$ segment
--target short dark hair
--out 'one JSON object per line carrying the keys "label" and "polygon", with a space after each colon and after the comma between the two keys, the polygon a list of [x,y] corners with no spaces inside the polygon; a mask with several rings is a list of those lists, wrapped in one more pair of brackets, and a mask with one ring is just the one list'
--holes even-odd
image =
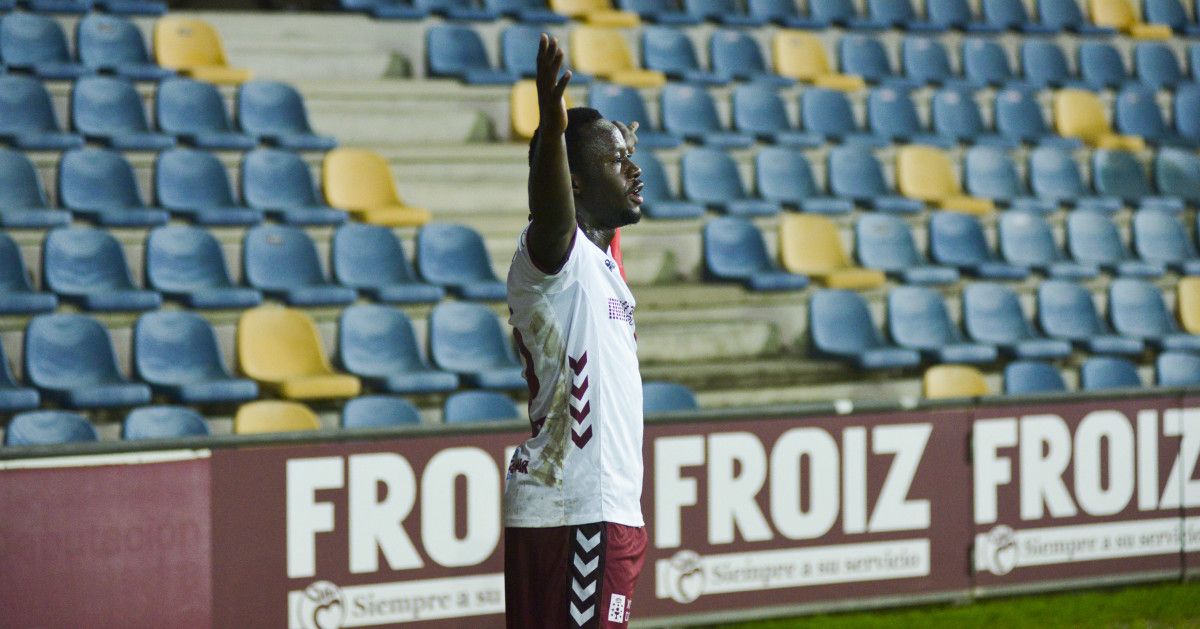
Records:
{"label": "short dark hair", "polygon": [[[567,115],[568,122],[564,133],[566,144],[569,171],[574,173],[584,162],[586,158],[584,151],[589,139],[585,134],[586,129],[597,122],[605,120],[598,110],[585,107],[568,108]],[[532,165],[534,148],[539,134],[535,131],[529,145],[528,162]]]}

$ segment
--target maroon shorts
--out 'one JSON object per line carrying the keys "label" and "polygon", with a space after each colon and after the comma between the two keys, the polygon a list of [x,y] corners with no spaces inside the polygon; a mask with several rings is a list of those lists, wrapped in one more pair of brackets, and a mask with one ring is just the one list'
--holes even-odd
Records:
{"label": "maroon shorts", "polygon": [[575,526],[544,528],[505,528],[505,579],[507,628],[512,629],[610,628],[627,626],[631,615],[632,593],[643,564],[647,535],[644,528],[603,522]]}

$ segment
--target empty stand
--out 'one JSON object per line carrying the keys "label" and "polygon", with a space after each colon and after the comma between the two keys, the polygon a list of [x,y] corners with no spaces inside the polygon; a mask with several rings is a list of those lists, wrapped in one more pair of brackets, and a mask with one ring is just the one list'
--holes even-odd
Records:
{"label": "empty stand", "polygon": [[485,389],[520,390],[526,387],[521,365],[514,354],[512,345],[497,316],[483,305],[460,302],[443,302],[434,308],[429,321],[429,340],[430,354],[434,364],[441,369],[458,374],[467,385]]}
{"label": "empty stand", "polygon": [[1184,226],[1174,213],[1154,210],[1144,210],[1135,213],[1133,217],[1133,245],[1138,257],[1150,263],[1165,265],[1175,272],[1188,275],[1200,275],[1200,258]]}
{"label": "empty stand", "polygon": [[133,168],[120,153],[107,149],[89,147],[65,152],[60,160],[57,179],[59,204],[78,216],[105,226],[118,227],[140,227],[160,225],[167,222],[167,213],[161,209],[146,206],[141,197]]}
{"label": "empty stand", "polygon": [[154,178],[158,202],[171,212],[201,225],[224,226],[247,226],[259,224],[264,219],[261,211],[241,205],[234,197],[225,167],[214,154],[202,150],[186,148],[177,148],[160,153],[155,161]]}
{"label": "empty stand", "polygon": [[948,87],[942,89],[935,93],[932,104],[931,113],[933,130],[937,135],[952,138],[958,142],[1009,149],[1016,148],[1020,143],[1020,139],[999,134],[985,126],[982,113],[972,91],[959,88]]}
{"label": "empty stand", "polygon": [[953,147],[956,143],[951,139],[931,134],[922,124],[915,105],[907,90],[884,87],[880,87],[870,91],[867,100],[867,121],[872,133],[885,139],[889,142],[908,144],[924,144],[947,148]]}
{"label": "empty stand", "polygon": [[1096,25],[1086,18],[1079,4],[1079,0],[1038,0],[1037,6],[1040,23],[1057,31],[1068,31],[1082,35],[1110,35],[1116,32],[1112,27]]}
{"label": "empty stand", "polygon": [[1200,351],[1200,336],[1182,333],[1172,313],[1167,308],[1159,288],[1143,280],[1121,278],[1113,281],[1109,287],[1109,318],[1116,332],[1126,337],[1140,339],[1156,349],[1168,351]]}
{"label": "empty stand", "polygon": [[1068,204],[1080,209],[1086,209],[1109,213],[1118,211],[1123,206],[1120,199],[1094,196],[1085,186],[1079,166],[1071,155],[1066,149],[1055,147],[1038,147],[1031,152],[1028,167],[1030,186],[1037,197],[1063,204]]}
{"label": "empty stand", "polygon": [[1056,241],[1051,227],[1042,216],[1026,211],[1009,211],[1000,216],[998,231],[999,248],[1004,259],[1013,265],[1031,268],[1049,277],[1080,281],[1096,278],[1101,272],[1098,264],[1071,262]]}
{"label": "empty stand", "polygon": [[0,347],[0,412],[9,413],[36,409],[41,401],[37,389],[21,385],[13,374],[7,357],[2,347]]}
{"label": "empty stand", "polygon": [[819,187],[813,175],[811,166],[801,151],[791,148],[771,147],[759,151],[754,160],[757,192],[766,200],[806,212],[831,215],[847,214],[853,210],[853,203],[846,199],[827,196]]}
{"label": "empty stand", "polygon": [[864,88],[865,82],[862,77],[837,73],[821,41],[812,34],[799,31],[780,31],[775,34],[772,43],[775,70],[780,75],[820,87],[846,91],[851,91]]}
{"label": "empty stand", "polygon": [[928,285],[953,284],[959,280],[958,270],[951,267],[931,265],[918,250],[906,222],[899,217],[882,214],[868,214],[859,217],[855,224],[856,248],[859,261],[864,267],[881,270],[907,284]]}
{"label": "empty stand", "polygon": [[450,424],[471,423],[486,421],[496,421],[515,420],[520,418],[519,412],[512,400],[502,393],[487,391],[463,391],[447,397],[443,409],[443,421]]}
{"label": "empty stand", "polygon": [[146,240],[145,253],[145,272],[148,285],[169,298],[179,300],[188,308],[203,309],[229,308],[238,309],[254,307],[262,302],[262,293],[255,289],[237,286],[231,278],[220,244],[209,231],[197,227],[171,225],[152,230]]}
{"label": "empty stand", "polygon": [[963,164],[963,177],[966,182],[967,191],[973,196],[989,199],[996,203],[1016,209],[1041,213],[1052,213],[1058,208],[1054,201],[1032,197],[1009,154],[1000,149],[986,146],[977,146],[967,150]]}
{"label": "empty stand", "polygon": [[1156,152],[1153,169],[1153,177],[1159,193],[1163,195],[1180,198],[1188,205],[1194,207],[1200,206],[1200,157],[1189,151],[1174,149],[1162,149]]}
{"label": "empty stand", "polygon": [[155,291],[139,289],[135,284],[126,261],[123,247],[111,234],[101,229],[82,227],[63,227],[54,229],[47,235],[42,252],[42,277],[46,287],[64,299],[90,311],[138,311],[155,309],[161,305],[161,295]]}
{"label": "empty stand", "polygon": [[194,437],[206,437],[211,433],[202,415],[193,409],[180,406],[153,406],[135,409],[128,414],[122,423],[122,438],[126,440],[171,439]]}
{"label": "empty stand", "polygon": [[948,399],[987,396],[990,391],[982,373],[976,368],[965,365],[936,365],[925,371],[923,378],[923,394],[926,399]]}
{"label": "empty stand", "polygon": [[808,316],[813,354],[817,356],[827,356],[853,362],[860,369],[877,369],[910,367],[920,364],[920,356],[917,351],[897,347],[886,342],[873,322],[866,300],[857,293],[845,290],[819,290],[811,296],[808,306]]}
{"label": "empty stand", "polygon": [[520,78],[511,71],[497,69],[489,61],[483,43],[478,34],[469,27],[456,25],[444,24],[430,27],[426,31],[427,66],[430,76],[457,78],[469,84],[479,85],[510,84]]}
{"label": "empty stand", "polygon": [[[765,84],[775,86],[786,86],[794,84],[794,80],[774,73],[768,64],[759,45],[755,39],[745,32],[732,29],[720,29],[712,33],[709,43],[709,51],[711,67],[714,72],[723,76],[729,76],[739,80]],[[763,0],[750,0],[749,4],[752,12]]]}
{"label": "empty stand", "polygon": [[571,31],[570,38],[571,60],[574,67],[608,81],[633,87],[659,87],[666,83],[666,76],[660,72],[641,68],[635,62],[634,57],[620,31],[615,29],[592,26],[580,26]]}
{"label": "empty stand", "polygon": [[1167,26],[1155,24],[1148,24],[1141,22],[1138,9],[1131,0],[1088,0],[1088,5],[1093,23],[1097,26],[1111,28],[1123,32],[1136,39],[1169,39],[1172,35],[1171,29]]}
{"label": "empty stand", "polygon": [[303,98],[294,87],[278,81],[256,80],[242,84],[237,91],[235,107],[237,120],[242,131],[280,148],[302,151],[325,151],[334,148],[338,144],[335,138],[316,134],[309,123]]}
{"label": "empty stand", "polygon": [[1038,319],[1041,329],[1050,337],[1066,340],[1093,353],[1104,354],[1139,355],[1145,347],[1141,340],[1114,335],[1098,314],[1091,295],[1085,287],[1068,281],[1060,280],[1047,280],[1038,285]]}
{"label": "empty stand", "polygon": [[839,146],[829,151],[827,162],[827,172],[830,190],[835,195],[852,199],[857,204],[872,208],[879,211],[907,214],[921,213],[924,209],[924,203],[918,200],[901,197],[889,187],[884,175],[882,167],[868,148],[856,146]]}
{"label": "empty stand", "polygon": [[459,378],[455,374],[431,368],[421,355],[411,321],[404,313],[396,309],[375,305],[355,305],[344,310],[339,320],[338,333],[338,358],[341,365],[349,372],[361,378],[374,389],[397,394],[430,393],[453,391],[459,386]]}
{"label": "empty stand", "polygon": [[1082,390],[1089,391],[1128,388],[1140,388],[1144,386],[1135,364],[1125,358],[1109,357],[1094,357],[1089,359],[1080,367],[1080,381]]}
{"label": "empty stand", "polygon": [[1047,338],[1037,332],[1026,316],[1016,292],[1003,285],[984,282],[968,284],[962,291],[962,314],[963,326],[969,339],[996,346],[1006,355],[1023,360],[1043,360],[1067,358],[1071,353],[1071,344],[1063,340]]}
{"label": "empty stand", "polygon": [[694,392],[685,385],[669,382],[650,381],[642,384],[643,413],[649,414],[691,411],[699,408]]}
{"label": "empty stand", "polygon": [[67,224],[70,220],[70,213],[50,208],[46,195],[32,163],[23,153],[0,147],[0,227],[8,229],[36,229],[53,227]]}
{"label": "empty stand", "polygon": [[506,287],[497,277],[492,267],[491,260],[481,236],[471,228],[462,225],[436,224],[425,225],[418,233],[416,244],[416,267],[422,278],[428,283],[442,287],[465,299],[487,301],[505,300]]}
{"label": "empty stand", "polygon": [[45,314],[34,317],[26,328],[24,336],[24,374],[27,380],[39,389],[45,397],[68,408],[80,409],[135,406],[148,403],[152,397],[148,385],[129,381],[118,371],[115,353],[107,330],[96,320],[80,314]]}
{"label": "empty stand", "polygon": [[320,225],[337,225],[345,222],[349,217],[344,210],[329,207],[318,196],[317,190],[308,166],[298,154],[283,149],[259,148],[245,154],[241,164],[240,177],[242,199],[248,206],[264,212],[270,217],[286,224],[315,226]]}
{"label": "empty stand", "polygon": [[1155,209],[1167,211],[1180,212],[1184,209],[1183,200],[1176,198],[1155,196],[1146,172],[1134,154],[1127,151],[1115,150],[1097,150],[1092,153],[1092,178],[1096,192],[1102,196],[1118,199],[1130,205],[1136,205],[1143,209]]}
{"label": "empty stand", "polygon": [[0,60],[10,68],[31,72],[43,79],[60,80],[70,80],[95,73],[92,69],[73,60],[65,33],[57,21],[47,16],[23,12],[14,12],[0,17]]}
{"label": "empty stand", "polygon": [[733,216],[767,216],[777,214],[780,210],[779,203],[757,198],[748,194],[733,158],[723,150],[712,148],[696,148],[685,153],[681,162],[681,177],[684,196],[688,199]]}
{"label": "empty stand", "polygon": [[1055,128],[1059,134],[1068,137],[1079,138],[1090,146],[1098,148],[1138,151],[1145,147],[1144,140],[1137,136],[1117,135],[1113,130],[1108,119],[1107,109],[1096,94],[1087,90],[1073,89],[1063,89],[1056,93],[1054,99],[1054,110]]}
{"label": "empty stand", "polygon": [[558,13],[584,21],[596,27],[628,28],[637,26],[640,22],[637,14],[625,11],[615,10],[610,0],[550,0],[549,4],[551,9]]}
{"label": "empty stand", "polygon": [[98,440],[98,436],[93,425],[82,415],[66,411],[47,410],[21,413],[11,419],[5,431],[5,446],[38,446],[93,442]]}
{"label": "empty stand", "polygon": [[814,277],[825,286],[832,288],[864,289],[882,286],[887,281],[883,271],[862,268],[855,265],[843,247],[837,228],[828,218],[816,215],[788,214],[780,219],[780,255],[785,269],[790,272]]}
{"label": "empty stand", "polygon": [[1029,268],[1001,262],[989,245],[982,225],[976,217],[955,212],[937,212],[932,215],[929,224],[929,248],[932,259],[939,264],[955,267],[983,279],[1011,280],[1024,280],[1029,274]]}
{"label": "empty stand", "polygon": [[759,84],[738,85],[734,90],[732,98],[733,126],[737,131],[752,135],[760,141],[803,148],[814,148],[823,144],[823,140],[820,136],[797,129],[791,123],[782,97],[772,87]]}
{"label": "empty stand", "polygon": [[1169,26],[1176,34],[1191,36],[1200,35],[1200,27],[1194,19],[1189,18],[1188,14],[1180,0],[1144,0],[1142,6],[1146,23]]}
{"label": "empty stand", "polygon": [[985,364],[997,360],[998,352],[995,346],[964,341],[957,327],[951,319],[941,294],[928,287],[903,286],[890,289],[887,298],[889,336],[899,345],[919,351],[926,360],[942,363],[958,363]]}
{"label": "empty stand", "polygon": [[[641,177],[644,187],[642,191],[643,201],[641,211],[647,216],[654,219],[684,219],[700,217],[705,213],[705,208],[702,204],[680,200],[672,190],[663,167],[652,151],[643,150],[635,153],[631,158],[642,172]],[[639,145],[641,132],[639,127]]]}
{"label": "empty stand", "polygon": [[1067,245],[1072,258],[1082,263],[1096,265],[1110,272],[1130,277],[1156,278],[1164,274],[1166,268],[1162,264],[1137,260],[1124,243],[1116,226],[1107,216],[1098,212],[1084,211],[1075,211],[1068,216],[1067,227]]}
{"label": "empty stand", "polygon": [[660,26],[648,26],[641,29],[641,51],[643,64],[647,69],[662,72],[670,79],[701,85],[723,85],[730,81],[731,77],[702,69],[692,42],[684,30]]}
{"label": "empty stand", "polygon": [[53,311],[57,305],[57,298],[54,294],[35,291],[17,245],[8,234],[0,232],[0,314],[10,315],[15,314],[32,314]]}
{"label": "empty stand", "polygon": [[[275,307],[259,307],[244,312],[239,319],[237,333],[237,354],[241,370],[265,388],[287,399],[345,399],[358,395],[362,386],[358,378],[333,371],[315,325],[309,316],[298,310]],[[242,432],[237,429],[238,421],[235,417],[235,432]]]}
{"label": "empty stand", "polygon": [[0,139],[24,150],[64,150],[83,146],[84,140],[80,134],[63,132],[55,116],[50,94],[38,79],[25,76],[0,74]]}
{"label": "empty stand", "polygon": [[1194,141],[1179,135],[1167,122],[1155,99],[1154,89],[1144,86],[1131,86],[1121,89],[1115,104],[1115,121],[1117,129],[1122,133],[1142,137],[1149,143],[1156,146],[1171,145],[1196,145]]}
{"label": "empty stand", "polygon": [[358,294],[354,289],[332,283],[322,266],[315,244],[304,231],[297,227],[280,225],[263,225],[248,230],[244,239],[242,254],[245,280],[252,286],[293,306],[347,305],[353,302]]}
{"label": "empty stand", "polygon": [[1023,360],[1012,362],[1006,365],[1004,371],[1004,387],[1006,395],[1029,395],[1059,393],[1066,392],[1067,388],[1060,372],[1051,364],[1039,361]]}
{"label": "empty stand", "polygon": [[597,82],[589,89],[589,105],[599,111],[608,119],[622,121],[627,124],[637,121],[639,125],[637,133],[639,147],[645,149],[661,149],[678,147],[682,142],[682,138],[662,130],[651,118],[644,102],[637,89],[629,86]]}
{"label": "empty stand", "polygon": [[691,85],[673,83],[664,86],[661,92],[661,116],[665,130],[669,133],[685,138],[687,141],[713,147],[729,149],[748,148],[754,144],[754,136],[741,132],[728,130],[721,121],[712,98],[705,89]]}
{"label": "empty stand", "polygon": [[317,416],[305,405],[297,402],[274,400],[261,400],[241,405],[234,418],[233,430],[235,434],[248,434],[273,433],[317,430],[321,427]]}
{"label": "empty stand", "polygon": [[172,78],[161,81],[158,86],[155,99],[155,118],[159,128],[200,149],[251,150],[257,145],[255,138],[235,130],[224,104],[224,100],[214,85],[186,78]]}
{"label": "empty stand", "polygon": [[342,423],[343,428],[384,428],[420,424],[420,414],[416,407],[403,398],[381,395],[359,396],[349,401],[343,406]]}
{"label": "empty stand", "polygon": [[322,171],[322,182],[326,198],[332,206],[348,210],[358,220],[369,223],[390,226],[416,226],[429,222],[430,214],[428,210],[405,205],[399,195],[388,162],[380,155],[369,150],[341,148],[331,151],[325,156]]}
{"label": "empty stand", "polygon": [[232,377],[219,351],[215,332],[205,320],[194,313],[159,311],[142,315],[135,324],[133,349],[135,372],[141,380],[151,385],[155,392],[161,394],[178,403],[196,405],[222,403],[235,403],[253,400],[258,396],[258,386],[251,380]]}
{"label": "empty stand", "polygon": [[176,145],[176,137],[151,130],[143,107],[143,103],[132,82],[124,79],[109,77],[84,77],[75,81],[71,93],[70,107],[72,126],[90,140],[100,142],[116,150],[143,150],[156,151],[166,149]]}
{"label": "empty stand", "polygon": [[974,214],[987,214],[994,210],[994,205],[990,200],[969,196],[964,193],[947,155],[937,148],[922,146],[904,146],[897,152],[896,163],[896,175],[900,192],[907,197],[931,203],[944,210]]}
{"label": "empty stand", "polygon": [[706,271],[712,279],[741,282],[749,289],[758,291],[801,290],[809,284],[806,276],[783,271],[770,257],[761,233],[748,219],[737,217],[720,217],[706,223],[703,232],[704,257]]}
{"label": "empty stand", "polygon": [[1114,89],[1119,89],[1132,79],[1119,50],[1112,43],[1100,41],[1083,41],[1077,50],[1079,71],[1084,83],[1093,90]]}
{"label": "empty stand", "polygon": [[79,20],[76,27],[75,38],[79,60],[86,66],[95,70],[113,73],[121,77],[138,81],[156,81],[177,75],[174,71],[160,66],[151,57],[140,29],[131,21],[121,17],[96,13],[90,13]]}
{"label": "empty stand", "polygon": [[1184,330],[1192,334],[1200,334],[1200,278],[1192,277],[1182,277],[1177,284],[1176,289],[1177,302],[1176,306],[1179,320]]}
{"label": "empty stand", "polygon": [[172,16],[166,16],[155,21],[153,36],[154,55],[160,64],[202,81],[221,84],[240,84],[250,80],[252,74],[249,70],[229,66],[219,34],[210,24],[200,19]]}
{"label": "empty stand", "polygon": [[1200,384],[1200,356],[1193,353],[1177,352],[1163,352],[1156,358],[1156,381],[1159,386],[1193,387]]}
{"label": "empty stand", "polygon": [[387,303],[421,303],[436,302],[444,296],[445,290],[441,287],[420,282],[410,264],[399,238],[387,228],[350,222],[335,232],[331,245],[331,258],[334,276],[339,284],[353,288],[360,291],[374,300]]}
{"label": "empty stand", "polygon": [[875,147],[882,147],[890,144],[887,140],[869,133],[856,121],[850,100],[843,93],[833,90],[821,88],[812,88],[804,91],[801,95],[801,116],[802,126],[805,130],[823,137],[829,141],[862,144]]}
{"label": "empty stand", "polygon": [[997,132],[1003,137],[1015,142],[1037,145],[1059,147],[1070,150],[1082,147],[1084,142],[1077,138],[1066,138],[1056,135],[1053,129],[1049,127],[1033,91],[1012,87],[997,91],[994,100],[994,122]]}

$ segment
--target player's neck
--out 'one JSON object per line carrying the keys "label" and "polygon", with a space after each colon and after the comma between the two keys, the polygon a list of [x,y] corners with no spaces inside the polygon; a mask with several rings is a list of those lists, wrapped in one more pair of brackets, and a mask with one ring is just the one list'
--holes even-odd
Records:
{"label": "player's neck", "polygon": [[615,229],[610,229],[606,230],[598,229],[582,226],[585,236],[594,244],[603,251],[607,252],[615,234]]}

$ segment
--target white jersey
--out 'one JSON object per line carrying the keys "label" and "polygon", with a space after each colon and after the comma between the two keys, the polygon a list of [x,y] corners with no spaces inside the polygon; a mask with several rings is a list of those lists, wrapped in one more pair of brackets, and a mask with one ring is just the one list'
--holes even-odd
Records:
{"label": "white jersey", "polygon": [[504,525],[512,527],[545,527],[568,526],[602,521],[631,526],[644,526],[641,510],[643,421],[641,380],[636,352],[634,300],[613,259],[593,243],[577,227],[569,253],[561,269],[549,275],[538,268],[530,257],[523,232],[508,275],[507,289],[510,318],[530,389],[529,415],[534,435],[518,447],[510,462],[505,488]]}

